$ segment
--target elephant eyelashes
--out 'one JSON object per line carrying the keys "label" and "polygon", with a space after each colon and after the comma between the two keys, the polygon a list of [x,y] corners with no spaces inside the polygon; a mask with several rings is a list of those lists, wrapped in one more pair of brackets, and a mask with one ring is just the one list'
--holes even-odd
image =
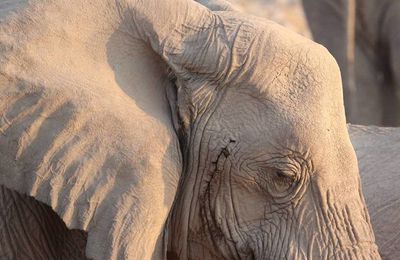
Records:
{"label": "elephant eyelashes", "polygon": [[279,179],[276,181],[279,181],[283,183],[289,184],[293,184],[293,183],[295,180],[295,176],[294,174],[286,173],[281,170],[276,170],[275,174],[277,179]]}
{"label": "elephant eyelashes", "polygon": [[295,174],[294,174],[290,172],[285,172],[281,170],[277,169],[276,169],[274,173],[273,179],[274,189],[277,192],[282,192],[286,191],[290,188],[291,188],[295,181]]}
{"label": "elephant eyelashes", "polygon": [[286,193],[290,188],[292,188],[296,181],[296,175],[294,172],[290,171],[284,171],[280,169],[270,167],[267,168],[262,170],[261,172],[261,176],[260,176],[263,184],[262,184],[267,190],[269,194],[274,196],[274,195],[278,196],[282,194],[282,193]]}

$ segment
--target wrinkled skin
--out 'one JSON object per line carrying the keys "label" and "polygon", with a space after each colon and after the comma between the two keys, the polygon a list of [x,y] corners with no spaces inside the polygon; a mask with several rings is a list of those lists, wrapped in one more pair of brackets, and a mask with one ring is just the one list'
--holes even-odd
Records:
{"label": "wrinkled skin", "polygon": [[85,250],[87,239],[87,234],[81,230],[69,230],[64,223],[50,207],[32,198],[6,188],[0,184],[0,210],[1,214],[0,221],[0,240],[1,242],[0,251],[2,259],[58,259],[62,260],[73,259],[86,259],[85,254]]}
{"label": "wrinkled skin", "polygon": [[[400,137],[400,128],[383,128],[349,125],[349,133],[358,158],[362,185],[368,209],[371,215],[371,221],[374,230],[379,251],[383,259],[397,259],[399,250],[399,229],[400,225],[398,216],[400,208],[398,203],[400,196],[397,188],[400,184],[398,182],[399,164],[398,141]],[[1,188],[0,197],[3,203],[1,207],[7,205],[9,214],[14,214],[13,221],[8,223],[8,226],[12,225],[11,230],[17,231],[31,233],[35,232],[36,238],[33,242],[37,243],[30,255],[35,257],[39,255],[41,259],[84,259],[84,252],[86,244],[86,234],[77,230],[67,230],[64,224],[56,214],[52,213],[50,208],[29,197],[20,195],[5,188]],[[13,240],[22,244],[15,244],[16,248],[23,248],[30,247],[26,240]],[[0,233],[4,236],[1,241],[9,242],[8,237],[13,234],[6,231]],[[43,241],[48,244],[49,251],[43,250]],[[53,229],[57,229],[57,240],[54,240]],[[40,218],[34,217],[38,215],[44,216]],[[22,235],[17,232],[17,237]],[[25,251],[19,251],[22,255]],[[22,218],[17,215],[22,214]],[[70,250],[70,246],[75,250]]]}
{"label": "wrinkled skin", "polygon": [[[86,253],[89,258],[100,259],[222,259],[272,259],[291,258],[380,259],[361,190],[356,158],[346,129],[339,69],[334,59],[324,48],[273,23],[235,12],[213,12],[195,2],[183,0],[159,1],[36,1],[0,25],[1,60],[0,109],[0,185],[31,196],[48,205],[59,215],[68,227],[88,231]],[[17,252],[3,246],[12,257]]]}
{"label": "wrinkled skin", "polygon": [[337,60],[341,69],[344,88],[344,95],[348,122],[368,125],[368,124],[394,126],[400,126],[400,50],[400,2],[393,0],[303,0],[304,10],[315,41],[319,42],[329,50]]}

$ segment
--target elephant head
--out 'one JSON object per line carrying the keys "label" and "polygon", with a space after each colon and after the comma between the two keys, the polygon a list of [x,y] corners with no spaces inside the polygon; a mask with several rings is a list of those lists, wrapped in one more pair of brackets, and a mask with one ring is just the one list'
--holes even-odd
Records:
{"label": "elephant head", "polygon": [[7,19],[0,27],[1,58],[0,101],[0,183],[19,192],[28,194],[52,207],[69,228],[78,228],[88,231],[87,256],[95,258],[159,259],[165,256],[169,259],[271,259],[287,258],[306,259],[313,257],[345,259],[358,258],[379,259],[371,226],[361,190],[356,158],[346,128],[339,70],[334,60],[324,48],[273,23],[235,12],[213,12],[197,3],[186,0],[154,1],[77,1],[50,0],[34,2]]}

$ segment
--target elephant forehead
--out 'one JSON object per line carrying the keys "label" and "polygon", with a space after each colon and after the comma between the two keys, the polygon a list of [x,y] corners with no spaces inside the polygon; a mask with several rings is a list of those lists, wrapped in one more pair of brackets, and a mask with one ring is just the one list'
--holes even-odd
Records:
{"label": "elephant forehead", "polygon": [[272,64],[273,70],[267,70],[264,79],[253,85],[249,86],[247,91],[258,97],[258,101],[273,108],[275,114],[278,118],[282,116],[282,120],[299,127],[313,127],[313,129],[320,127],[329,127],[340,122],[344,124],[344,113],[342,89],[340,72],[336,62],[326,49],[316,44],[311,44],[298,47],[292,46],[291,49],[287,46],[286,54],[282,55],[285,62],[279,59],[273,59]]}
{"label": "elephant forehead", "polygon": [[[265,98],[271,99],[278,103],[291,109],[295,106],[299,108],[304,107],[312,108],[321,106],[326,107],[334,101],[341,101],[342,97],[340,75],[338,67],[335,61],[328,52],[317,45],[312,45],[307,48],[303,48],[297,55],[297,57],[291,57],[286,63],[273,65],[275,69],[270,76],[271,80],[259,86],[261,92]],[[336,107],[338,102],[333,102]]]}
{"label": "elephant forehead", "polygon": [[302,148],[307,149],[329,146],[334,147],[343,142],[346,135],[346,127],[343,112],[337,109],[332,111],[322,107],[315,108],[317,105],[309,105],[301,103],[296,107],[291,108],[282,103],[267,96],[259,95],[253,95],[251,91],[242,89],[235,91],[227,92],[227,96],[221,106],[221,110],[216,113],[218,120],[218,128],[229,128],[242,140],[248,142],[253,147],[257,149],[279,145],[290,146],[302,146]]}

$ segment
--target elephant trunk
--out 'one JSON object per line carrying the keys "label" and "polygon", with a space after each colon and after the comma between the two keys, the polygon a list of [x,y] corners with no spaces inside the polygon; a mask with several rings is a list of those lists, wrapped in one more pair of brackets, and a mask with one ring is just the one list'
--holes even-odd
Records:
{"label": "elephant trunk", "polygon": [[[324,187],[313,181],[312,188],[305,193],[302,199],[297,206],[290,209],[286,209],[287,214],[293,216],[288,219],[282,219],[280,214],[271,213],[268,217],[268,221],[274,223],[277,228],[273,227],[264,228],[265,233],[261,236],[255,237],[257,242],[253,251],[256,259],[354,259],[380,259],[368,213],[360,190],[351,186],[347,187],[341,183],[338,185],[330,185]],[[280,243],[274,242],[278,236]]]}
{"label": "elephant trunk", "polygon": [[[319,202],[315,212],[314,233],[318,233],[315,244],[312,240],[308,240],[310,254],[319,258],[323,255],[333,259],[380,259],[377,247],[375,243],[375,239],[364,199],[359,187],[358,191],[340,186],[332,187],[326,192],[321,192]],[[315,237],[308,235],[309,238]]]}

